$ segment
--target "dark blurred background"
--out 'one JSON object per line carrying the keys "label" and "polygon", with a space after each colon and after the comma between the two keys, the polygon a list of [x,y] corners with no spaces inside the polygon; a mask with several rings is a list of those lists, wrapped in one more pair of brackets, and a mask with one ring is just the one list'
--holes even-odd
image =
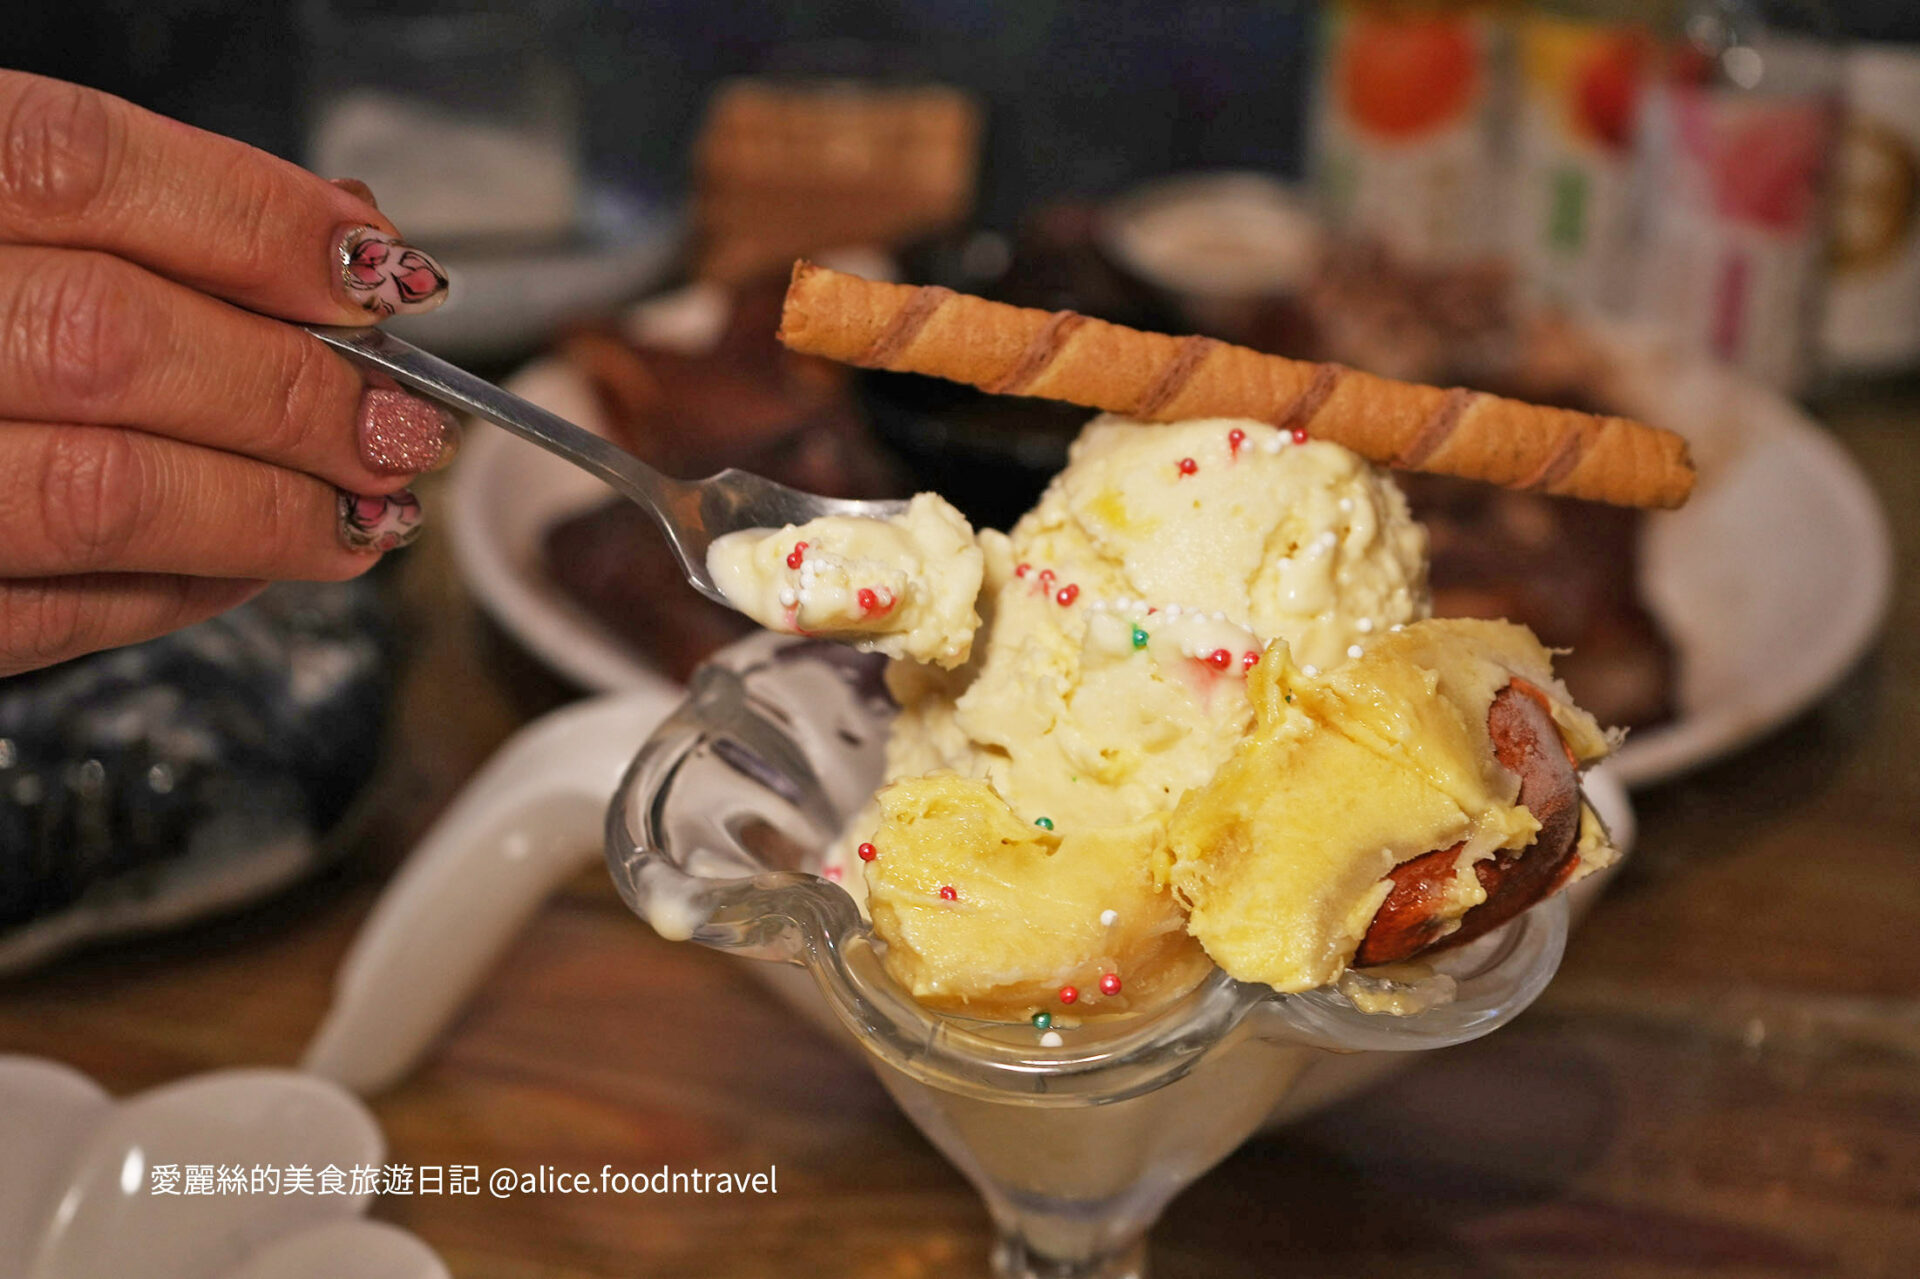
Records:
{"label": "dark blurred background", "polygon": [[[971,88],[986,100],[992,127],[981,210],[990,223],[1056,194],[1111,194],[1146,176],[1180,169],[1246,166],[1293,174],[1300,168],[1303,100],[1309,70],[1312,5],[1292,2],[1169,3],[1164,0],[884,0],[717,5],[686,0],[540,0],[496,5],[524,21],[527,41],[560,51],[585,88],[587,157],[591,172],[651,194],[671,194],[686,181],[685,157],[710,85],[731,74],[794,69],[925,76]],[[19,5],[0,41],[0,58],[9,66],[78,81],[292,158],[302,155],[310,6],[249,0],[86,0],[76,4]],[[368,42],[378,44],[382,15],[474,5],[365,4]]]}
{"label": "dark blurred background", "polygon": [[[1248,166],[1296,175],[1303,164],[1302,121],[1314,5],[1308,0],[895,0],[715,4],[694,0],[500,0],[496,7],[521,16],[528,40],[563,52],[585,86],[588,159],[593,172],[655,192],[672,192],[686,180],[684,158],[709,86],[728,75],[785,69],[795,59],[865,71],[877,61],[970,88],[987,100],[992,129],[981,212],[1000,222],[1033,202],[1061,194],[1110,195],[1145,177],[1182,169]],[[54,4],[16,4],[0,38],[0,61],[11,67],[78,81],[292,158],[301,154],[306,66],[302,4],[254,0],[91,0]],[[1859,38],[1920,40],[1920,6],[1909,0],[1830,0],[1827,9],[1841,33]],[[473,6],[412,2],[366,4],[369,42],[379,42],[381,14]]]}

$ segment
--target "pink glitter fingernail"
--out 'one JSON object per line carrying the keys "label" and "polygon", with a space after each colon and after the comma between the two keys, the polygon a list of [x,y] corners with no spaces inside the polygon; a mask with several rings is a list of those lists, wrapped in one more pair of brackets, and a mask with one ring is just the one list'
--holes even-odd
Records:
{"label": "pink glitter fingernail", "polygon": [[450,460],[457,447],[459,428],[450,414],[431,402],[395,389],[368,387],[363,393],[358,414],[358,445],[361,458],[368,468],[382,474],[416,474],[440,468]]}

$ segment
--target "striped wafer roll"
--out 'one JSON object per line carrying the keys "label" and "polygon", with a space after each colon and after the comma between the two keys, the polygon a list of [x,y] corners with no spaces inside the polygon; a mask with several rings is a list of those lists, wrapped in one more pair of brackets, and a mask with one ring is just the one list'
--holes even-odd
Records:
{"label": "striped wafer roll", "polygon": [[1529,404],[1480,392],[1398,382],[1336,365],[1289,360],[1206,338],[1146,333],[1079,315],[1015,307],[939,288],[875,282],[796,262],[778,336],[789,348],[865,367],[924,374],[972,384],[989,392],[1050,398],[1157,422],[1214,417],[1249,417],[1339,443],[1377,463],[1630,506],[1677,508],[1691,491],[1694,473],[1681,436],[1628,419]]}

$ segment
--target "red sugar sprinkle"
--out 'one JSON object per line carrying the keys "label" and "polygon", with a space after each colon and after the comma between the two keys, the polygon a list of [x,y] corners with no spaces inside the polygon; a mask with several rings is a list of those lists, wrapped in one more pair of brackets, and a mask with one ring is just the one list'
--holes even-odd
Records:
{"label": "red sugar sprinkle", "polygon": [[1246,438],[1244,430],[1237,428],[1232,428],[1227,435],[1231,453],[1237,456],[1238,451],[1244,443]]}
{"label": "red sugar sprinkle", "polygon": [[829,866],[824,868],[824,877],[831,882],[840,882],[843,877],[842,869],[837,866]]}
{"label": "red sugar sprinkle", "polygon": [[1185,476],[1194,474],[1197,470],[1197,462],[1191,457],[1181,458],[1178,464],[1178,469],[1181,475]]}
{"label": "red sugar sprinkle", "polygon": [[1079,993],[1076,987],[1070,985],[1061,987],[1058,993],[1059,1001],[1065,1004],[1075,1003],[1079,997]]}
{"label": "red sugar sprinkle", "polygon": [[1043,590],[1050,588],[1051,584],[1054,579],[1055,575],[1051,569],[1042,569],[1038,576],[1038,580]]}
{"label": "red sugar sprinkle", "polygon": [[857,850],[858,856],[864,861],[873,861],[877,856],[877,850],[874,844],[867,842],[859,844]]}
{"label": "red sugar sprinkle", "polygon": [[1224,670],[1231,664],[1232,656],[1228,649],[1222,648],[1215,650],[1205,659],[1209,665],[1218,670]]}
{"label": "red sugar sprinkle", "polygon": [[1309,437],[1307,431],[1303,428],[1294,428],[1291,433],[1292,442],[1296,444],[1303,444],[1307,442]]}
{"label": "red sugar sprinkle", "polygon": [[1015,573],[1016,577],[1024,579],[1031,570],[1031,563],[1022,562],[1016,566]]}
{"label": "red sugar sprinkle", "polygon": [[1108,996],[1113,996],[1119,994],[1122,988],[1122,982],[1118,975],[1113,973],[1107,973],[1100,978],[1099,987],[1102,993]]}
{"label": "red sugar sprinkle", "polygon": [[1068,584],[1060,589],[1055,595],[1056,601],[1059,605],[1064,607],[1072,604],[1079,593],[1079,587],[1075,584]]}
{"label": "red sugar sprinkle", "polygon": [[808,543],[804,541],[798,541],[785,559],[786,564],[788,568],[797,570],[802,565],[804,553],[808,547]]}
{"label": "red sugar sprinkle", "polygon": [[1243,654],[1241,659],[1243,671],[1249,671],[1259,662],[1260,654],[1256,651],[1250,650]]}
{"label": "red sugar sprinkle", "polygon": [[939,895],[942,900],[949,901],[955,901],[957,898],[957,890],[952,886],[942,886],[939,890]]}

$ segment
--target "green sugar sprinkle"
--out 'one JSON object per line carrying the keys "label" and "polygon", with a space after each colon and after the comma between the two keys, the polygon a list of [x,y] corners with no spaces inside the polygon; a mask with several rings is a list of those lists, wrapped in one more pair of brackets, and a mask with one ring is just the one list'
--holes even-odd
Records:
{"label": "green sugar sprinkle", "polygon": [[1054,829],[1054,823],[1050,817],[1042,816],[1035,819],[1034,825],[1050,831]]}

